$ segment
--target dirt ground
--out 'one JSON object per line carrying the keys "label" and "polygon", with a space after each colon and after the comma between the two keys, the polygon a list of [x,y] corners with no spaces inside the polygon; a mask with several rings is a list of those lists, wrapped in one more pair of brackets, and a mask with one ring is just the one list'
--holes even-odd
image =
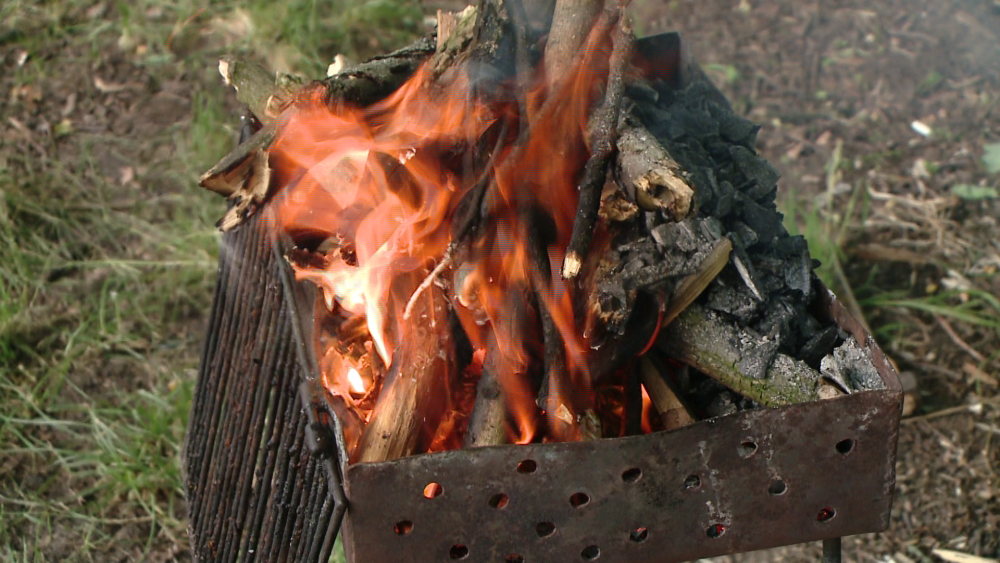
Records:
{"label": "dirt ground", "polygon": [[[210,300],[216,245],[212,224],[225,205],[196,187],[196,177],[232,143],[239,110],[231,94],[222,87],[211,62],[221,53],[245,47],[253,12],[184,4],[184,10],[146,1],[136,8],[104,2],[80,2],[55,15],[41,6],[11,4],[12,23],[0,22],[0,241],[23,252],[3,254],[0,318],[0,400],[7,417],[0,421],[0,472],[0,558],[23,561],[188,561],[177,458],[190,385]],[[957,197],[955,186],[999,187],[1000,177],[986,173],[983,148],[1000,140],[1000,3],[988,0],[887,0],[883,2],[764,0],[633,0],[638,30],[645,35],[679,29],[695,55],[738,110],[763,126],[758,150],[783,173],[779,199],[824,263],[823,275],[839,295],[853,302],[902,373],[915,407],[900,432],[896,497],[889,531],[845,539],[845,560],[858,562],[931,563],[935,547],[1000,559],[1000,394],[1000,202],[995,196]],[[83,426],[111,407],[131,414],[121,433],[142,431],[139,450],[110,446],[91,463],[73,447],[105,448],[99,428],[77,436],[56,425],[22,424],[45,416]],[[818,544],[733,556],[732,561],[818,561]],[[159,467],[154,479],[140,469],[120,471],[128,462]],[[22,389],[38,390],[45,384],[45,401],[25,399]],[[94,404],[89,410],[59,410],[49,404]],[[268,62],[288,62],[279,49]],[[164,416],[146,419],[151,408]]]}

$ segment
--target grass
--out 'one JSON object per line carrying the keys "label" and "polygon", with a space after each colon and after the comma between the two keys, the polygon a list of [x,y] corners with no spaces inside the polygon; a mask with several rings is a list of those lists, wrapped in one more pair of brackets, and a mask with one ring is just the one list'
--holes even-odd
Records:
{"label": "grass", "polygon": [[[0,104],[0,123],[7,128],[0,142],[0,561],[88,561],[186,558],[187,543],[179,459],[203,328],[216,268],[218,236],[213,225],[225,208],[222,200],[195,187],[195,179],[233,144],[238,107],[217,76],[214,60],[223,53],[238,53],[309,76],[321,75],[336,52],[357,58],[396,46],[422,29],[422,13],[414,2],[387,0],[372,2],[295,0],[283,3],[192,0],[117,2],[59,0],[43,3],[16,0],[0,5],[0,60],[14,61],[25,55],[24,65],[4,67],[0,88],[11,100]],[[102,92],[97,77],[119,91]]]}
{"label": "grass", "polygon": [[[855,317],[867,326],[869,331],[886,349],[904,356],[918,348],[912,341],[925,339],[928,327],[941,320],[954,322],[979,335],[982,342],[1000,342],[1000,300],[993,293],[972,287],[944,291],[937,287],[914,287],[890,273],[880,264],[867,264],[865,278],[847,272],[851,259],[846,250],[865,233],[867,219],[871,211],[866,181],[862,177],[852,188],[842,181],[848,167],[842,153],[843,145],[838,142],[826,166],[826,191],[804,205],[791,193],[782,204],[787,229],[794,235],[801,235],[806,239],[812,256],[822,263],[815,273],[834,291]],[[985,346],[984,354],[974,355],[980,369],[994,371],[999,367],[1000,353]],[[874,328],[868,324],[868,319],[879,319]],[[968,350],[968,344],[955,342],[956,346]],[[926,355],[927,350],[921,349],[919,355]]]}

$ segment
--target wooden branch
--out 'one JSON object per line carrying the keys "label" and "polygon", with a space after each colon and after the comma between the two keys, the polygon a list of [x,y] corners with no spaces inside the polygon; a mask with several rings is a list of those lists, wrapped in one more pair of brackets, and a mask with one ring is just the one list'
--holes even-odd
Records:
{"label": "wooden branch", "polygon": [[624,74],[630,60],[635,38],[625,13],[621,9],[610,62],[610,71],[604,102],[594,116],[591,131],[590,156],[585,165],[580,187],[579,202],[571,236],[562,270],[563,279],[574,279],[578,274],[589,248],[598,216],[603,186],[607,176],[608,164],[614,152],[618,131],[618,124],[624,89]]}
{"label": "wooden branch", "polygon": [[766,406],[780,406],[817,400],[820,374],[802,362],[777,352],[777,343],[745,329],[738,328],[697,304],[692,304],[669,325],[662,329],[657,339],[656,347],[669,357],[689,365],[724,384],[737,392]]}
{"label": "wooden branch", "polygon": [[408,80],[424,61],[434,54],[437,43],[433,37],[426,37],[409,46],[394,52],[375,58],[313,84],[323,92],[326,104],[331,107],[343,104],[358,106],[366,106],[378,101],[392,93]]}
{"label": "wooden branch", "polygon": [[666,218],[673,221],[680,221],[689,216],[694,209],[693,202],[694,191],[683,177],[681,167],[646,128],[629,120],[617,140],[617,155],[616,164],[619,176],[629,196],[645,211],[661,211]]}
{"label": "wooden branch", "polygon": [[671,430],[687,426],[695,422],[690,410],[681,399],[671,380],[664,375],[664,368],[660,362],[648,354],[640,359],[639,371],[642,383],[658,413],[665,430]]}
{"label": "wooden branch", "polygon": [[410,322],[406,323],[407,336],[394,354],[390,371],[374,410],[351,457],[351,463],[386,461],[408,456],[416,452],[422,435],[426,429],[436,429],[443,412],[454,364],[454,349],[449,326],[447,299],[439,286],[431,285],[417,302]]}
{"label": "wooden branch", "polygon": [[571,67],[588,35],[594,27],[594,23],[604,7],[604,0],[556,0],[544,56],[544,69],[551,93],[556,85],[567,69]]}
{"label": "wooden branch", "polygon": [[236,91],[238,100],[247,106],[256,118],[265,126],[273,123],[277,115],[268,109],[275,106],[274,98],[290,100],[303,85],[297,80],[289,75],[271,73],[255,62],[234,57],[225,57],[219,61],[219,71],[227,85],[232,85]]}

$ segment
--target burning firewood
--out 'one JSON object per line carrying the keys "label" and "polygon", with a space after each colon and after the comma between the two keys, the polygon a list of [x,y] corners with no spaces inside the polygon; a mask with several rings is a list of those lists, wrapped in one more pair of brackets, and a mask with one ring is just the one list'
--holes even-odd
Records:
{"label": "burning firewood", "polygon": [[697,388],[676,386],[657,358],[683,363],[710,394],[740,393],[739,408],[810,401],[825,395],[817,368],[843,339],[829,321],[812,317],[813,265],[804,242],[785,233],[774,200],[778,173],[753,151],[758,127],[737,115],[680,48],[675,35],[635,40],[622,1],[555,0],[549,29],[528,18],[540,8],[514,0],[496,0],[439,18],[439,36],[299,88],[234,60],[222,69],[263,127],[203,177],[205,187],[239,200],[221,226],[236,229],[241,219],[267,203],[278,228],[316,261],[293,263],[299,280],[321,286],[325,299],[317,314],[333,316],[361,329],[323,344],[328,371],[378,365],[362,392],[347,388],[343,374],[325,374],[330,392],[344,399],[339,408],[361,429],[350,462],[377,462],[449,447],[478,447],[515,442],[587,440],[692,424],[688,403],[703,415]]}
{"label": "burning firewood", "polygon": [[432,285],[417,303],[412,319],[404,328],[408,336],[393,356],[389,374],[383,386],[383,390],[351,458],[351,462],[370,462],[391,460],[410,455],[416,452],[423,432],[427,429],[433,431],[444,412],[445,400],[454,368],[454,349],[449,337],[448,303],[441,288]]}
{"label": "burning firewood", "polygon": [[642,358],[640,365],[641,382],[647,392],[659,415],[665,430],[672,430],[693,424],[695,420],[691,414],[689,409],[680,398],[680,394],[665,374],[665,370],[660,362],[651,355]]}

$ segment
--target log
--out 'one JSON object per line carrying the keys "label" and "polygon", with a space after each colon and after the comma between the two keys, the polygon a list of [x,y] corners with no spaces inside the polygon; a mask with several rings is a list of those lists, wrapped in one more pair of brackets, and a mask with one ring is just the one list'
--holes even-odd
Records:
{"label": "log", "polygon": [[413,314],[405,326],[409,334],[394,353],[389,373],[372,414],[351,457],[351,463],[384,461],[396,459],[416,453],[424,431],[433,432],[442,416],[449,391],[455,362],[448,313],[448,302],[442,289],[432,284],[415,303]]}
{"label": "log", "polygon": [[639,369],[641,381],[659,415],[665,430],[672,430],[693,424],[695,420],[686,404],[680,399],[680,395],[670,379],[665,376],[665,368],[652,354],[648,354],[640,359]]}
{"label": "log", "polygon": [[617,147],[616,170],[626,192],[639,207],[647,211],[661,211],[668,220],[679,221],[688,217],[694,209],[693,202],[694,192],[685,179],[681,167],[667,151],[647,129],[629,118],[618,136]]}
{"label": "log", "polygon": [[819,400],[820,373],[802,362],[777,352],[777,343],[743,328],[739,328],[699,305],[693,303],[669,325],[661,330],[656,342],[656,348],[670,358],[688,364],[737,392],[766,406],[780,406]]}

